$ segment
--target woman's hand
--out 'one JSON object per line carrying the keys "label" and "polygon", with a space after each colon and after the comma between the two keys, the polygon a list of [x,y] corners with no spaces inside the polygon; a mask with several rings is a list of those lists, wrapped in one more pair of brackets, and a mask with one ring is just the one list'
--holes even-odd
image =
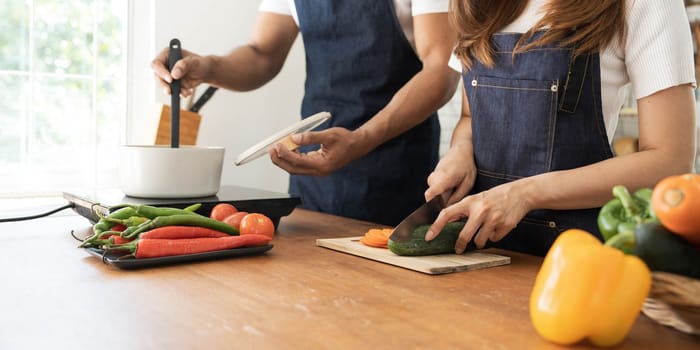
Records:
{"label": "woman's hand", "polygon": [[209,70],[210,61],[203,57],[182,49],[182,59],[176,63],[171,72],[168,68],[168,60],[169,48],[165,48],[151,63],[151,66],[157,79],[162,86],[165,94],[170,94],[170,83],[175,79],[181,79],[181,96],[186,97],[193,93],[194,88],[203,82]]}
{"label": "woman's hand", "polygon": [[457,202],[466,196],[474,184],[476,176],[476,169],[470,147],[455,146],[450,148],[439,162],[435,169],[429,176],[427,180],[429,186],[425,193],[426,201],[429,201],[436,196],[444,194],[447,205]]}
{"label": "woman's hand", "polygon": [[426,235],[426,240],[431,240],[439,233],[446,224],[466,217],[467,221],[459,236],[455,246],[455,252],[460,255],[466,248],[468,243],[473,239],[478,248],[483,248],[488,240],[496,242],[505,237],[531,209],[530,204],[523,185],[524,181],[515,181],[498,186],[486,191],[471,195],[452,205],[442,210],[438,217],[429,229]]}

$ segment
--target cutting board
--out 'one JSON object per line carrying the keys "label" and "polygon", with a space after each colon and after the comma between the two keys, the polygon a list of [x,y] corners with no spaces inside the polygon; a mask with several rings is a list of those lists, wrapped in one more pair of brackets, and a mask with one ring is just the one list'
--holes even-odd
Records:
{"label": "cutting board", "polygon": [[428,274],[443,274],[464,271],[479,269],[510,264],[510,257],[491,253],[472,251],[460,255],[452,254],[447,254],[424,256],[399,256],[384,248],[369,247],[359,242],[361,237],[356,237],[337,238],[327,239],[317,239],[316,244],[318,246],[397,266],[408,269]]}

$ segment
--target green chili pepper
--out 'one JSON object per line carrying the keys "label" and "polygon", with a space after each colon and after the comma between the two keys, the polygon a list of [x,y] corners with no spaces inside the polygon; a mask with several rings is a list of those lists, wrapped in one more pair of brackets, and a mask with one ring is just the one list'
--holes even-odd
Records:
{"label": "green chili pepper", "polygon": [[93,227],[93,231],[95,234],[99,234],[112,228],[116,223],[110,220],[117,220],[126,219],[136,214],[134,208],[128,207],[124,207],[110,213],[109,215],[105,216],[99,211],[95,211],[96,215],[101,218]]}
{"label": "green chili pepper", "polygon": [[125,238],[130,238],[135,236],[134,232],[138,231],[136,230],[141,230],[142,228],[143,227],[150,223],[153,219],[148,219],[148,220],[138,225],[134,226],[127,227],[125,230],[120,233],[121,236]]}
{"label": "green chili pepper", "polygon": [[94,225],[93,226],[93,234],[99,234],[110,229],[114,224],[102,219],[101,219]]}
{"label": "green chili pepper", "polygon": [[134,215],[139,216],[145,217],[149,219],[153,219],[160,216],[166,216],[183,214],[194,215],[202,215],[195,212],[201,207],[201,203],[197,203],[184,208],[184,209],[168,207],[161,207],[146,205],[139,205],[123,204],[111,207],[112,208],[130,208],[134,211]]}
{"label": "green chili pepper", "polygon": [[119,222],[116,221],[127,219],[135,215],[136,212],[134,208],[130,207],[122,207],[112,212],[108,215],[104,216],[101,211],[95,211],[95,213],[100,219],[93,226],[93,235],[85,239],[80,246],[81,247],[92,246],[95,241],[98,240],[115,225]]}
{"label": "green chili pepper", "polygon": [[[606,242],[612,241],[608,244],[631,254],[634,248],[634,231],[636,227],[644,223],[657,221],[650,203],[652,190],[648,188],[644,188],[637,191],[631,195],[625,186],[619,185],[612,188],[614,198],[603,206],[600,211],[597,220],[598,227]],[[621,234],[622,236],[616,237]]]}
{"label": "green chili pepper", "polygon": [[114,233],[109,230],[117,224],[122,224],[127,226],[127,234],[134,231],[137,226],[143,223],[147,220],[160,216],[177,215],[184,214],[202,216],[195,211],[201,207],[202,203],[195,203],[183,209],[175,208],[149,206],[147,205],[138,205],[122,204],[113,206],[108,209],[112,212],[108,215],[104,216],[101,211],[95,211],[96,215],[100,218],[93,226],[93,234],[82,242],[81,247],[91,246],[95,241],[100,239],[106,233]]}
{"label": "green chili pepper", "polygon": [[93,247],[101,246],[104,242],[104,238],[113,235],[119,235],[122,233],[118,231],[112,231],[109,230],[98,233],[95,233],[91,236],[82,241],[78,247],[80,248]]}
{"label": "green chili pepper", "polygon": [[193,212],[193,213],[201,207],[203,205],[200,203],[195,203],[183,209],[184,211]]}
{"label": "green chili pepper", "polygon": [[106,221],[115,224],[120,224],[126,226],[126,227],[137,226],[151,219],[141,216],[131,216],[131,217],[124,219],[105,218]]}
{"label": "green chili pepper", "polygon": [[114,233],[118,234],[118,232],[114,231],[106,231],[101,234],[96,236],[92,236],[85,240],[81,242],[81,244],[77,247],[82,248],[95,247],[99,247],[103,245],[107,242],[108,242],[108,239],[103,239],[104,236],[113,234]]}
{"label": "green chili pepper", "polygon": [[137,226],[133,226],[122,232],[121,236],[125,238],[130,239],[137,237],[141,233],[158,227],[167,226],[175,226],[179,225],[186,226],[197,226],[209,228],[227,233],[233,235],[239,235],[239,230],[232,226],[217,220],[212,219],[208,217],[200,215],[193,215],[189,214],[178,214],[166,216],[159,216],[145,222]]}

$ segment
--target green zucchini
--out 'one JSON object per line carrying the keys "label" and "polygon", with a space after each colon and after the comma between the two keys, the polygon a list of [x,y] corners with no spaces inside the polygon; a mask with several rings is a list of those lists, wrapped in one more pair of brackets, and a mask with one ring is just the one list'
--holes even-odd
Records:
{"label": "green zucchini", "polygon": [[[465,223],[460,221],[447,224],[436,238],[430,241],[425,240],[426,233],[430,225],[422,225],[416,228],[412,233],[410,240],[401,243],[388,240],[388,246],[389,250],[398,255],[403,256],[417,256],[443,254],[455,252],[455,245],[458,237]],[[476,248],[472,240],[466,250],[472,250]]]}
{"label": "green zucchini", "polygon": [[695,278],[700,278],[700,249],[695,248],[681,238],[671,232],[658,222],[652,222],[644,224],[638,226],[635,231],[635,243],[634,254],[643,260],[652,271],[662,271]]}

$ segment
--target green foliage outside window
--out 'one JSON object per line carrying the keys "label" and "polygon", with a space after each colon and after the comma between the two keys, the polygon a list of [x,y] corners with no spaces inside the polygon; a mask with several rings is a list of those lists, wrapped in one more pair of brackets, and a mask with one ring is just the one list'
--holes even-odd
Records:
{"label": "green foliage outside window", "polygon": [[43,190],[59,191],[71,186],[101,186],[98,168],[108,170],[117,166],[104,160],[104,155],[114,160],[118,148],[120,127],[126,115],[126,35],[128,0],[2,0],[0,5],[0,85],[4,91],[0,95],[0,181],[0,193],[28,189],[35,190],[44,185]]}

